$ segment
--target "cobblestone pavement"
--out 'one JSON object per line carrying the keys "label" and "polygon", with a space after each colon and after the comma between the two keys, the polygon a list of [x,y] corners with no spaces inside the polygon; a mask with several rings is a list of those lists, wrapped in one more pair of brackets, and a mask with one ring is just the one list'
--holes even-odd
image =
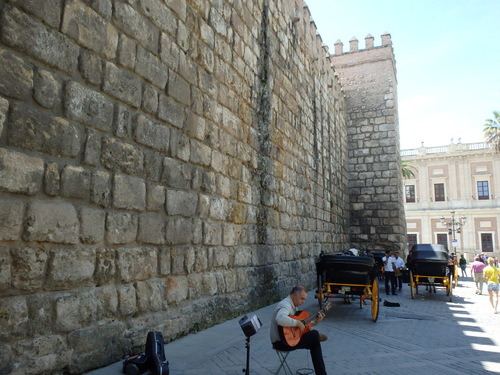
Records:
{"label": "cobblestone pavement", "polygon": [[[369,375],[380,374],[427,374],[500,374],[500,313],[494,315],[485,286],[483,295],[475,295],[475,287],[471,277],[459,279],[459,286],[453,289],[453,299],[451,303],[444,288],[437,288],[435,293],[426,292],[422,287],[412,300],[409,286],[405,284],[397,296],[386,296],[382,284],[378,322],[373,323],[370,305],[365,305],[361,310],[358,300],[346,305],[340,297],[333,300],[333,306],[322,323],[315,328],[329,337],[328,341],[322,343],[324,359],[329,374]],[[165,349],[170,365],[170,375],[231,375],[242,374],[246,364],[246,354],[245,337],[236,318],[201,332],[184,337],[166,345]],[[250,338],[250,349],[249,374],[264,375],[274,374],[279,364],[276,354],[271,348],[269,336],[270,317],[275,304],[247,314],[258,316],[263,325],[260,331]],[[304,369],[313,369],[308,350],[296,350],[289,355],[288,362],[296,374],[307,373]],[[121,373],[122,367],[121,362],[87,374],[92,375],[112,375]],[[312,290],[303,309],[315,314],[319,306]],[[399,307],[382,306],[387,297],[387,301],[400,303]]]}

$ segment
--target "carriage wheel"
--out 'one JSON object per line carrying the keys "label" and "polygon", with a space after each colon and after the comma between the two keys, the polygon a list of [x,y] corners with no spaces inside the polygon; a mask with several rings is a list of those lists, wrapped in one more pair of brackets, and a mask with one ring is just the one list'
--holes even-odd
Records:
{"label": "carriage wheel", "polygon": [[363,300],[364,295],[365,294],[359,296],[360,298],[360,309],[362,309],[365,303],[364,302],[364,298]]}
{"label": "carriage wheel", "polygon": [[410,271],[410,280],[411,294],[411,298],[414,299],[415,291],[415,281],[413,276],[413,272],[411,271]]}
{"label": "carriage wheel", "polygon": [[319,274],[317,276],[318,285],[317,290],[317,297],[319,305],[319,308],[322,309],[323,307],[323,302],[325,298],[324,291],[322,276],[323,275]]}
{"label": "carriage wheel", "polygon": [[376,278],[375,277],[372,284],[371,305],[371,309],[373,322],[376,322],[378,318],[379,308],[379,301],[380,303],[379,295],[378,282]]}
{"label": "carriage wheel", "polygon": [[449,299],[450,303],[452,301],[453,289],[453,276],[451,275],[448,277],[450,278],[449,281]]}
{"label": "carriage wheel", "polygon": [[454,273],[453,277],[454,281],[454,287],[458,286],[458,269],[457,271],[458,267],[456,265],[454,268]]}

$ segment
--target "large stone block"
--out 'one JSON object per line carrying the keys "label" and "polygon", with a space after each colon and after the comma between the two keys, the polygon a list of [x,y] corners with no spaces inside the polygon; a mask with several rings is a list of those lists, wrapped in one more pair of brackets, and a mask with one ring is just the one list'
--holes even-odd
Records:
{"label": "large stone block", "polygon": [[178,304],[187,299],[189,292],[188,284],[188,280],[186,276],[177,276],[173,277],[169,277],[167,283],[167,288],[166,299],[169,304]]}
{"label": "large stone block", "polygon": [[168,80],[168,67],[156,56],[150,52],[146,50],[140,46],[138,46],[137,53],[137,60],[135,66],[135,72],[162,91],[164,89]]}
{"label": "large stone block", "polygon": [[169,149],[170,132],[169,128],[164,124],[150,120],[150,119],[143,115],[139,115],[135,118],[134,135],[134,140],[140,144],[142,144],[151,147],[156,150],[165,152]]}
{"label": "large stone block", "polygon": [[185,189],[189,189],[191,184],[191,180],[193,176],[193,167],[187,164],[179,162],[179,161],[172,158],[165,158],[163,164],[162,182],[164,182],[169,186],[174,188]]}
{"label": "large stone block", "polygon": [[144,180],[137,177],[129,176],[115,173],[113,185],[113,206],[116,208],[143,211],[146,205],[146,186]]}
{"label": "large stone block", "polygon": [[166,243],[170,245],[183,245],[191,243],[193,239],[193,222],[191,218],[170,218],[167,220],[166,235]]}
{"label": "large stone block", "polygon": [[79,223],[74,206],[68,203],[45,201],[31,201],[28,207],[23,237],[26,241],[34,241],[60,243],[74,244],[78,243]]}
{"label": "large stone block", "polygon": [[135,288],[131,285],[121,285],[117,287],[118,299],[118,309],[119,313],[123,316],[130,316],[136,313],[137,307],[137,303],[136,292]]}
{"label": "large stone block", "polygon": [[146,207],[148,211],[163,211],[165,207],[165,202],[166,198],[165,189],[162,185],[158,185],[150,183],[148,183],[146,187]]}
{"label": "large stone block", "polygon": [[49,259],[46,249],[35,247],[22,247],[11,250],[11,265],[12,285],[20,290],[31,291],[39,290],[44,286],[46,277],[45,272],[47,268]]}
{"label": "large stone block", "polygon": [[126,337],[126,325],[122,322],[114,322],[110,323],[90,326],[73,332],[68,335],[68,346],[71,350],[72,354],[69,367],[71,374],[84,373],[87,369],[102,367],[111,363],[122,357],[123,353],[127,352],[130,345]]}
{"label": "large stone block", "polygon": [[133,214],[114,212],[108,212],[106,220],[106,240],[111,244],[122,244],[131,243],[135,241],[137,235],[138,225],[138,219],[137,215]]}
{"label": "large stone block", "polygon": [[142,215],[139,219],[139,226],[137,238],[138,242],[148,244],[153,244],[160,245],[165,243],[165,220],[163,216],[146,215]]}
{"label": "large stone block", "polygon": [[33,78],[34,74],[32,65],[25,62],[19,57],[4,49],[0,48],[0,64],[2,68],[0,71],[0,93],[6,96],[18,99],[28,98],[31,94],[34,85]]}
{"label": "large stone block", "polygon": [[158,311],[162,309],[165,298],[166,288],[166,284],[165,280],[159,279],[154,279],[143,282],[136,282],[135,286],[137,293],[137,303],[139,311],[144,312]]}
{"label": "large stone block", "polygon": [[64,293],[54,297],[53,305],[55,312],[55,326],[58,331],[67,332],[71,332],[80,329],[81,327],[80,301],[77,295],[73,295],[68,293]]}
{"label": "large stone block", "polygon": [[158,116],[159,118],[168,122],[172,125],[178,128],[182,128],[184,124],[186,113],[186,106],[176,101],[169,96],[165,95],[160,95],[159,102]]}
{"label": "large stone block", "polygon": [[146,49],[154,53],[158,53],[159,39],[159,31],[154,26],[146,17],[139,13],[130,5],[123,2],[117,2],[115,5],[113,14],[115,23],[128,35],[139,41]]}
{"label": "large stone block", "polygon": [[70,249],[63,248],[59,249],[54,249],[49,253],[51,254],[49,264],[51,271],[48,275],[47,280],[47,286],[56,289],[81,287],[92,284],[96,260],[96,253],[95,249],[87,248],[81,248],[77,247]]}
{"label": "large stone block", "polygon": [[71,351],[67,348],[65,339],[61,336],[57,335],[45,335],[16,342],[13,346],[15,351],[20,354],[16,359],[17,366],[23,369],[25,374],[51,373],[58,369],[63,369],[70,358]]}
{"label": "large stone block", "polygon": [[150,19],[151,19],[155,26],[171,35],[175,35],[177,28],[177,19],[169,8],[165,6],[164,2],[160,0],[141,0],[140,3],[141,7],[141,11]]}
{"label": "large stone block", "polygon": [[8,110],[9,108],[9,104],[8,100],[2,97],[0,97],[0,138],[3,132],[4,124],[4,123],[6,119]]}
{"label": "large stone block", "polygon": [[66,85],[65,109],[67,116],[71,119],[91,127],[108,132],[111,130],[113,118],[113,102],[108,98],[99,92],[91,89],[76,82],[72,81]]}
{"label": "large stone block", "polygon": [[156,276],[157,266],[157,251],[155,248],[145,247],[136,247],[132,248],[122,248],[117,250],[117,265],[120,282],[129,282],[143,280],[147,280],[155,276]]}
{"label": "large stone block", "polygon": [[52,331],[55,318],[53,307],[53,293],[33,293],[27,296],[27,300],[29,319],[29,329],[31,334],[30,337],[33,337],[46,335]]}
{"label": "large stone block", "polygon": [[0,291],[2,291],[10,288],[12,283],[11,260],[8,250],[4,247],[0,247]]}
{"label": "large stone block", "polygon": [[198,196],[196,192],[190,191],[176,190],[168,189],[166,195],[166,211],[169,216],[176,216],[178,215],[187,217],[191,217],[195,215],[198,204]]}
{"label": "large stone block", "polygon": [[115,27],[104,19],[96,12],[91,8],[76,0],[68,0],[65,4],[61,29],[62,33],[66,34],[75,40],[79,44],[101,55],[107,59],[115,59],[118,41],[118,33]]}
{"label": "large stone block", "polygon": [[41,22],[27,15],[16,8],[6,7],[2,13],[0,20],[0,39],[7,45],[27,54],[36,59],[44,62],[69,74],[73,73],[76,69],[79,51],[79,47],[72,41],[59,32],[58,30],[47,27]]}
{"label": "large stone block", "polygon": [[21,227],[24,214],[24,205],[22,201],[15,199],[0,199],[0,240],[19,240],[21,233]]}
{"label": "large stone block", "polygon": [[139,175],[143,172],[144,156],[143,150],[131,144],[123,142],[113,138],[104,137],[102,146],[101,163],[107,168],[113,171],[121,171],[127,174]]}
{"label": "large stone block", "polygon": [[100,248],[96,250],[96,265],[94,277],[94,280],[97,286],[98,285],[112,284],[115,279],[117,273],[116,256],[116,250],[111,248]]}
{"label": "large stone block", "polygon": [[42,2],[35,0],[14,0],[9,3],[16,6],[17,6],[36,16],[47,24],[56,29],[59,29],[60,24],[61,20],[61,13],[62,5],[59,0],[45,0]]}
{"label": "large stone block", "polygon": [[61,85],[58,81],[56,77],[50,72],[43,69],[37,69],[34,76],[34,93],[33,97],[37,103],[46,108],[53,108],[58,105],[59,105],[62,99],[61,96]]}
{"label": "large stone block", "polygon": [[103,71],[101,58],[98,56],[87,51],[82,51],[79,58],[79,63],[78,67],[80,72],[86,83],[93,85],[100,85],[102,78],[102,71]]}
{"label": "large stone block", "polygon": [[111,203],[111,174],[107,172],[101,171],[96,171],[92,173],[91,192],[91,202],[99,205],[103,207],[108,207]]}
{"label": "large stone block", "polygon": [[45,112],[38,111],[33,108],[15,104],[12,109],[11,120],[8,129],[8,141],[10,145],[33,151],[44,153],[49,155],[74,157],[78,155],[81,149],[83,141],[83,134],[82,129],[63,118],[54,116]]}
{"label": "large stone block", "polygon": [[60,192],[61,196],[71,198],[85,199],[88,200],[90,196],[91,178],[91,172],[81,167],[69,166],[71,165],[64,167],[61,173],[61,190]]}
{"label": "large stone block", "polygon": [[82,207],[80,210],[80,239],[82,243],[90,244],[94,244],[103,241],[104,237],[105,229],[105,212],[101,210],[87,207]]}
{"label": "large stone block", "polygon": [[2,328],[0,331],[0,338],[2,342],[6,342],[16,338],[22,337],[28,335],[28,308],[25,296],[16,296],[12,297],[8,297],[0,298],[0,324]]}
{"label": "large stone block", "polygon": [[104,81],[103,90],[115,98],[123,101],[135,108],[139,108],[141,104],[142,88],[141,80],[136,76],[126,70],[123,70],[108,61],[105,66],[104,75]]}

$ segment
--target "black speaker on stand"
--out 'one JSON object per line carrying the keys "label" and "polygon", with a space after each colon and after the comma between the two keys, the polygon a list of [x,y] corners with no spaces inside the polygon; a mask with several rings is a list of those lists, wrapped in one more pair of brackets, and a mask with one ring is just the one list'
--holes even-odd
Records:
{"label": "black speaker on stand", "polygon": [[242,370],[245,375],[249,375],[250,373],[249,367],[250,355],[250,337],[257,333],[260,328],[261,328],[262,324],[259,318],[255,314],[251,319],[245,314],[239,321],[240,326],[244,333],[246,337],[246,345],[245,343],[246,351],[246,368]]}

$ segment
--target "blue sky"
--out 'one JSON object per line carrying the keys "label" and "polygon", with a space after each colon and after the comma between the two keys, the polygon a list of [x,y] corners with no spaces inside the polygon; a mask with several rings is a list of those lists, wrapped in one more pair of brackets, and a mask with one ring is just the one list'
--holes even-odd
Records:
{"label": "blue sky", "polygon": [[321,0],[305,0],[323,40],[330,48],[330,53],[334,53],[334,43],[340,39],[344,45],[344,52],[348,52],[350,39],[355,36],[359,41],[359,49],[365,49],[365,36],[370,33],[374,38],[374,46],[381,46],[381,35],[388,31],[391,35],[396,61],[398,84],[400,139],[402,149],[419,148],[422,141],[426,147],[450,145],[452,137],[455,144],[460,137],[462,143],[482,142],[484,138],[482,131],[485,120],[493,117],[493,111],[500,111],[500,0]]}

